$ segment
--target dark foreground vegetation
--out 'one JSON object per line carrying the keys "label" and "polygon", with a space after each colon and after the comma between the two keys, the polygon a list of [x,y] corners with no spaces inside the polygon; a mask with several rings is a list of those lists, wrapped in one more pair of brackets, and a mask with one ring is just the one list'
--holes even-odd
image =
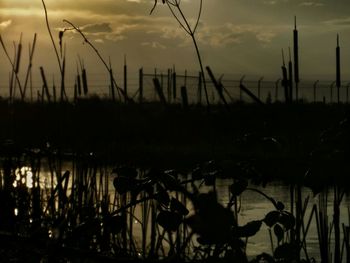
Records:
{"label": "dark foreground vegetation", "polygon": [[40,148],[49,143],[52,147],[63,152],[88,153],[93,152],[106,161],[130,162],[137,166],[160,166],[164,168],[191,167],[200,162],[212,159],[218,160],[263,157],[275,158],[303,160],[319,144],[322,133],[335,127],[349,116],[349,104],[298,104],[288,105],[281,103],[267,105],[245,104],[231,104],[229,111],[222,106],[212,106],[209,113],[206,107],[194,106],[184,109],[179,105],[169,105],[165,107],[158,103],[130,104],[120,104],[95,98],[69,103],[34,104],[21,102],[10,104],[4,101],[0,103],[0,141],[11,140],[20,151],[26,148]]}
{"label": "dark foreground vegetation", "polygon": [[[316,261],[337,263],[350,259],[349,222],[340,222],[340,206],[348,189],[344,183],[349,175],[350,124],[348,118],[349,105],[299,104],[273,104],[269,105],[237,104],[228,107],[212,106],[209,112],[205,107],[193,106],[185,109],[177,105],[165,107],[158,104],[118,104],[97,99],[78,101],[74,104],[54,104],[0,103],[1,138],[0,223],[0,255],[4,262],[159,262],[313,262],[308,253],[307,237],[310,225],[317,225],[320,256]],[[273,209],[244,225],[239,225],[240,197],[244,191],[254,191],[271,202]],[[247,240],[261,230],[262,225],[266,225],[270,232],[271,250],[259,255],[246,255]],[[254,187],[266,185],[274,180],[282,180],[290,186],[290,204],[284,204]],[[217,200],[217,181],[220,177],[228,179],[229,202],[224,204]],[[319,200],[315,205],[301,193],[303,187],[310,187]],[[328,198],[334,200],[331,209],[327,208]]]}

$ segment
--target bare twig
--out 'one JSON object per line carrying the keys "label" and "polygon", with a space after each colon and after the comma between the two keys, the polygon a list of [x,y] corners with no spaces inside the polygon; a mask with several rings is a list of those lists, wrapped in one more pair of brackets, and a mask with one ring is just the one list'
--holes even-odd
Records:
{"label": "bare twig", "polygon": [[[65,19],[62,21],[68,24],[77,32],[81,35],[84,40],[84,42],[88,44],[94,51],[97,55],[109,73],[110,73],[110,69],[108,65],[99,52],[95,46],[90,42],[82,31],[71,22]],[[131,99],[127,97],[127,95],[117,84],[113,76],[113,81],[115,86],[122,94],[127,101],[130,101]]]}

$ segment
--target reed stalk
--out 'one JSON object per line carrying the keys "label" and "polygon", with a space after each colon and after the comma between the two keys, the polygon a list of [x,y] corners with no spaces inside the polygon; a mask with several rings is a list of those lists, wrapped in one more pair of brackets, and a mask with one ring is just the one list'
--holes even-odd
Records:
{"label": "reed stalk", "polygon": [[[31,74],[33,61],[36,44],[37,36],[37,35],[35,32],[33,39],[32,45],[29,44],[29,62],[26,74],[25,81],[23,89],[23,93],[22,100],[25,98],[28,82],[29,79],[31,79]],[[32,93],[31,96],[32,98]]]}
{"label": "reed stalk", "polygon": [[294,18],[293,43],[293,47],[294,63],[294,73],[295,91],[295,96],[297,102],[299,99],[299,81],[300,83],[299,74],[299,49],[297,24],[296,19],[296,15]]}
{"label": "reed stalk", "polygon": [[341,78],[341,74],[340,57],[340,53],[339,40],[339,36],[337,33],[337,38],[336,55],[336,78],[337,96],[337,101],[338,105],[340,101],[340,96]]}

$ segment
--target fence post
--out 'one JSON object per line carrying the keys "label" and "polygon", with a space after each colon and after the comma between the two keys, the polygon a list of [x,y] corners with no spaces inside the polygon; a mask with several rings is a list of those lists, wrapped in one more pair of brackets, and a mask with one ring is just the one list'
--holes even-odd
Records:
{"label": "fence post", "polygon": [[198,102],[200,106],[202,103],[202,79],[201,74],[202,76],[201,72],[199,72],[198,81]]}
{"label": "fence post", "polygon": [[124,55],[124,92],[125,102],[127,102],[128,95],[127,86],[127,68],[126,59],[126,55]]}
{"label": "fence post", "polygon": [[187,90],[186,86],[182,86],[181,89],[181,94],[183,107],[186,109],[188,108],[188,99]]}
{"label": "fence post", "polygon": [[153,81],[156,92],[157,93],[159,97],[161,102],[165,105],[167,104],[162,88],[158,78],[153,78]]}
{"label": "fence post", "polygon": [[332,83],[330,87],[330,103],[333,103],[333,89],[335,82],[336,81],[332,82]]}
{"label": "fence post", "polygon": [[40,71],[43,83],[42,99],[44,97],[43,95],[45,91],[49,104],[51,101],[50,93],[49,92],[47,83],[43,67],[40,67]]}
{"label": "fence post", "polygon": [[143,101],[143,68],[140,68],[139,71],[139,103],[142,103]]}
{"label": "fence post", "polygon": [[243,81],[245,77],[245,75],[243,75],[240,80],[239,90],[240,98],[240,102],[242,102],[242,89],[240,88],[243,84]]}
{"label": "fence post", "polygon": [[228,104],[224,96],[223,91],[224,88],[220,80],[219,82],[218,82],[212,72],[209,66],[206,67],[206,68],[210,77],[212,82],[214,85],[219,96],[221,100],[224,104],[227,108],[228,106]]}
{"label": "fence post", "polygon": [[258,97],[260,101],[261,97],[261,93],[260,95],[261,91],[260,93],[261,86],[261,83],[264,78],[265,77],[261,77],[258,81]]}
{"label": "fence post", "polygon": [[74,102],[78,101],[77,100],[77,84],[75,81],[74,88]]}
{"label": "fence post", "polygon": [[278,95],[279,83],[281,79],[280,78],[276,80],[275,85],[275,102],[279,101],[278,100]]}
{"label": "fence post", "polygon": [[172,76],[173,80],[173,100],[176,101],[177,95],[177,89],[176,85],[177,85],[176,81],[177,75],[176,77],[175,67],[172,75],[174,76]]}
{"label": "fence post", "polygon": [[317,82],[316,80],[313,86],[313,90],[314,104],[316,101],[316,95],[317,89],[317,85],[319,81],[318,79]]}
{"label": "fence post", "polygon": [[167,91],[168,103],[171,103],[171,96],[172,98],[171,93],[171,69],[168,69],[167,76]]}
{"label": "fence post", "polygon": [[[164,83],[163,78],[163,73],[161,73],[160,78],[160,87],[163,94],[164,94]],[[164,99],[165,99],[165,95],[164,95]]]}

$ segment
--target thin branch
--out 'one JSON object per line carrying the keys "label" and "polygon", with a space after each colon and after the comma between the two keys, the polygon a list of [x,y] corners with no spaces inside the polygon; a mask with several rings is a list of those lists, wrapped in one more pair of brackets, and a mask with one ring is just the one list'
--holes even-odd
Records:
{"label": "thin branch", "polygon": [[199,11],[197,19],[195,26],[193,30],[193,33],[194,35],[198,26],[202,11],[203,2],[204,1],[200,0],[200,4]]}
{"label": "thin branch", "polygon": [[14,62],[10,59],[12,58],[10,57],[5,45],[1,36],[1,33],[0,36],[0,42],[3,49],[11,65],[12,69],[12,70],[15,75],[16,80],[20,88],[21,91],[21,86],[19,78],[17,73],[16,70]]}
{"label": "thin branch", "polygon": [[32,63],[35,49],[36,45],[37,34],[35,33],[34,35],[32,47],[30,44],[29,47],[29,62],[26,74],[25,82],[23,90],[23,99],[24,99],[26,92],[28,81],[30,74],[30,72],[32,68]]}
{"label": "thin branch", "polygon": [[[109,73],[110,71],[110,69],[108,65],[99,52],[96,48],[87,38],[82,31],[71,22],[65,19],[64,18],[63,22],[67,23],[76,31],[81,35],[84,40],[84,42],[88,44],[94,51],[97,55]],[[117,84],[113,76],[113,80],[114,84],[117,88],[123,95],[127,100],[129,99],[125,93]]]}
{"label": "thin branch", "polygon": [[[180,25],[185,31],[187,34],[191,35],[192,33],[191,28],[187,29],[183,24],[175,13],[174,11],[168,2],[167,3],[168,7],[170,10],[172,14],[177,21]],[[180,6],[176,5],[177,9],[179,9],[179,7]]]}
{"label": "thin branch", "polygon": [[47,10],[44,0],[42,0],[43,8],[44,6],[45,17],[47,28],[52,42],[57,59],[59,66],[61,74],[62,74],[62,67],[60,59],[56,45],[53,38],[49,23],[48,18]]}

